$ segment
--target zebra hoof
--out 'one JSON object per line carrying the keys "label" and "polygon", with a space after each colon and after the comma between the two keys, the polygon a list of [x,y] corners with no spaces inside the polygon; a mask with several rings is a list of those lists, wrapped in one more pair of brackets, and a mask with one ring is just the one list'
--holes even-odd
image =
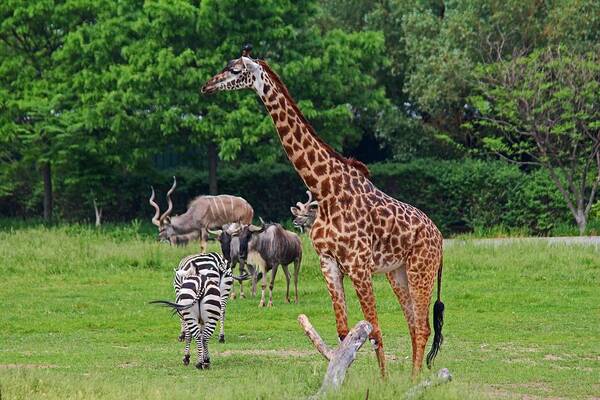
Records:
{"label": "zebra hoof", "polygon": [[203,369],[204,364],[201,362],[199,362],[194,366],[198,369]]}
{"label": "zebra hoof", "polygon": [[219,343],[225,343],[225,337],[224,335],[220,335],[219,338]]}
{"label": "zebra hoof", "polygon": [[182,360],[184,365],[187,366],[189,365],[190,361],[190,355],[188,354],[189,355],[184,355],[183,360]]}
{"label": "zebra hoof", "polygon": [[183,342],[185,339],[185,332],[181,333],[178,337],[178,341],[180,342]]}

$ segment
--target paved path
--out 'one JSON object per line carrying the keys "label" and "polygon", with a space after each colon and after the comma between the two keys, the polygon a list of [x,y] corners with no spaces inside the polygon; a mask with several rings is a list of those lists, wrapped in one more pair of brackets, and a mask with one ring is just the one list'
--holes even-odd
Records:
{"label": "paved path", "polygon": [[504,238],[480,239],[444,239],[444,246],[447,247],[456,244],[465,244],[470,243],[479,245],[495,246],[518,243],[528,243],[542,242],[552,244],[583,245],[591,245],[600,248],[600,236],[585,236],[581,237],[526,237]]}

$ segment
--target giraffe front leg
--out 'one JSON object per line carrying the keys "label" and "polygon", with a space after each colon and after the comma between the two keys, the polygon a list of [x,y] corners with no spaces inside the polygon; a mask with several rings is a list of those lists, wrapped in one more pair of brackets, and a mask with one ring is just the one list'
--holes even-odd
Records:
{"label": "giraffe front leg", "polygon": [[347,313],[343,283],[343,274],[340,270],[336,261],[328,257],[321,257],[320,260],[321,270],[326,281],[328,290],[332,301],[336,322],[336,326],[339,339],[341,341],[346,337],[349,332],[347,318]]}
{"label": "giraffe front leg", "polygon": [[[363,272],[360,274],[351,274],[350,276],[362,309],[365,318],[372,326],[373,330],[370,335],[370,337],[374,345],[381,374],[385,378],[385,357],[382,337],[380,328],[378,322],[375,299],[372,284],[371,274],[363,270],[371,270],[362,264],[360,268]],[[359,269],[355,267],[353,271],[358,271]]]}

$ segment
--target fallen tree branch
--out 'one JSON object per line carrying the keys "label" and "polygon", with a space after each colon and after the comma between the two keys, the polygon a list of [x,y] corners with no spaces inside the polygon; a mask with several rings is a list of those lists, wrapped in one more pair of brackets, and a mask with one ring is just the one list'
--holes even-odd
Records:
{"label": "fallen tree branch", "polygon": [[333,350],[327,346],[309,321],[307,316],[303,314],[297,318],[300,324],[311,341],[317,349],[329,362],[328,368],[321,387],[316,396],[316,398],[332,389],[338,389],[344,381],[346,371],[350,366],[356,357],[356,354],[367,339],[372,330],[372,326],[366,321],[362,321],[358,322],[341,343],[337,349]]}
{"label": "fallen tree branch", "polygon": [[452,380],[452,376],[447,367],[439,370],[437,374],[425,380],[408,390],[405,395],[405,400],[413,400],[417,399],[423,395],[425,391],[436,386],[446,383]]}

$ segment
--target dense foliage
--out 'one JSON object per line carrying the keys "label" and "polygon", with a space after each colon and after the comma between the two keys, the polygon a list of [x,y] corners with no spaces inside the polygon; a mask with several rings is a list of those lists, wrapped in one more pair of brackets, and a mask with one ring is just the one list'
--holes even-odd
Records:
{"label": "dense foliage", "polygon": [[[237,57],[242,43],[253,42],[256,56],[267,60],[282,78],[319,134],[339,151],[367,162],[400,162],[408,165],[374,166],[375,178],[385,190],[426,210],[446,232],[496,224],[525,227],[537,233],[548,232],[552,221],[576,220],[581,230],[598,214],[594,207],[600,160],[599,92],[600,5],[594,0],[511,1],[369,0],[168,1],[46,0],[26,3],[10,0],[0,3],[0,215],[39,216],[80,220],[93,216],[94,201],[108,220],[147,217],[144,207],[150,185],[167,185],[173,170],[180,176],[179,211],[193,196],[215,190],[246,195],[259,213],[274,219],[286,218],[288,203],[305,192],[299,180],[291,175],[271,123],[256,97],[248,91],[201,97],[198,87],[232,58]],[[490,185],[488,172],[511,193],[500,196],[499,206],[479,211],[473,202],[499,198],[498,189]],[[551,157],[537,154],[533,134],[554,138]],[[444,212],[434,205],[450,187],[457,204]],[[532,203],[544,204],[546,197],[531,187],[550,189],[548,210],[530,207]],[[499,157],[526,164],[519,168],[486,161]],[[533,97],[545,100],[528,113],[522,102]],[[423,160],[455,160],[437,172],[433,168],[442,164]],[[433,176],[440,185],[413,185]],[[405,170],[416,174],[405,181]],[[552,119],[552,127],[539,123]],[[516,67],[522,74],[509,75]]]}

